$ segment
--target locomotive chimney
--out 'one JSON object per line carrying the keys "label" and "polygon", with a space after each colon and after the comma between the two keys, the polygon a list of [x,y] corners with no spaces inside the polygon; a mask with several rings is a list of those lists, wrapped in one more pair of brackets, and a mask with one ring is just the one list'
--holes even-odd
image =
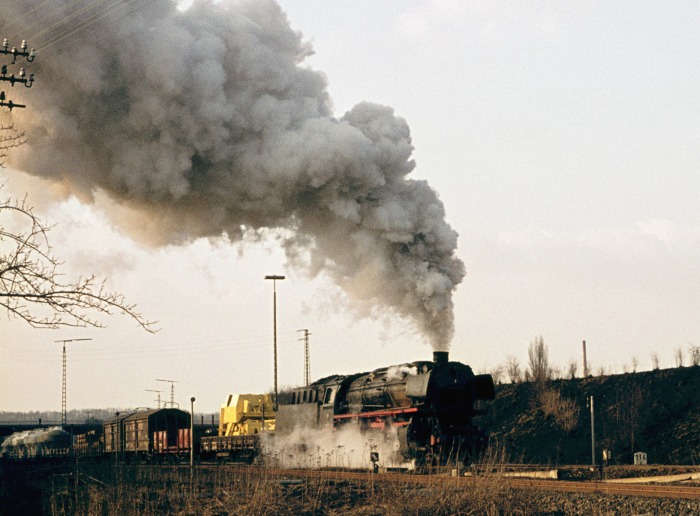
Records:
{"label": "locomotive chimney", "polygon": [[434,351],[433,354],[433,360],[435,364],[440,364],[447,363],[449,359],[449,352],[445,351]]}

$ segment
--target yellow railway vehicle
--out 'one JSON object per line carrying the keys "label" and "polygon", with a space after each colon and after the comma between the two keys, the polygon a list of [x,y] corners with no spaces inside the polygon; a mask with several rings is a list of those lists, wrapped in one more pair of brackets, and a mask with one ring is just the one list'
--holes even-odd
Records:
{"label": "yellow railway vehicle", "polygon": [[264,432],[275,432],[275,414],[273,410],[273,400],[271,394],[230,394],[226,403],[222,404],[220,412],[219,436],[253,435]]}
{"label": "yellow railway vehicle", "polygon": [[226,402],[221,406],[218,436],[202,437],[200,441],[200,454],[202,458],[230,459],[235,461],[252,462],[260,451],[260,441],[263,435],[273,435],[275,430],[275,416],[272,396],[268,394],[230,394]]}

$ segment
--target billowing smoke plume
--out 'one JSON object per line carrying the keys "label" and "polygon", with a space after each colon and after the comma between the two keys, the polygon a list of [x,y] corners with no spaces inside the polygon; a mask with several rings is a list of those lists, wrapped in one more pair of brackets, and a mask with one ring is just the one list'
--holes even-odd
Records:
{"label": "billowing smoke plume", "polygon": [[[326,272],[358,304],[384,307],[411,319],[437,349],[447,349],[453,333],[452,292],[464,276],[464,265],[455,255],[457,234],[446,222],[443,205],[427,182],[407,179],[414,166],[409,126],[388,107],[362,102],[339,119],[333,117],[325,76],[302,65],[311,52],[274,1],[196,3],[183,13],[166,0],[161,0],[129,13],[100,14],[98,23],[81,30],[87,35],[43,48],[34,40],[39,56],[27,71],[36,74],[37,83],[24,97],[30,105],[21,121],[30,143],[13,152],[9,165],[64,185],[86,202],[99,190],[140,215],[128,232],[148,236],[154,245],[186,242],[198,237],[227,235],[234,242],[252,231],[283,227],[285,251],[292,261],[302,255],[311,273]],[[41,0],[1,3],[0,24],[15,19],[18,7],[30,12]],[[58,19],[66,19],[74,2],[55,0],[38,12],[53,8]]]}

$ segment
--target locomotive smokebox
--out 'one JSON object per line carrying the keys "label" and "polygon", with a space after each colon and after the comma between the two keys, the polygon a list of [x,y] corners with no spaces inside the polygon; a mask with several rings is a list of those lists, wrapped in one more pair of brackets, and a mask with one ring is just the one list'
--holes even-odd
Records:
{"label": "locomotive smokebox", "polygon": [[449,352],[445,351],[434,351],[433,354],[433,362],[436,364],[443,364],[448,362],[449,360]]}

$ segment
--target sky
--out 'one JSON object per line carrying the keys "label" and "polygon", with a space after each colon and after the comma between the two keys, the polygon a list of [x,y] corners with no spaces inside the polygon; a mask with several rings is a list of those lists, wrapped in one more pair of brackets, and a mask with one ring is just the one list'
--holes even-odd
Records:
{"label": "sky", "polygon": [[[455,256],[464,263],[466,274],[453,290],[454,335],[449,346],[451,358],[471,365],[478,372],[489,372],[513,356],[526,366],[528,344],[542,335],[553,365],[564,370],[573,359],[581,364],[582,340],[586,341],[590,367],[610,373],[652,368],[652,353],[658,354],[661,367],[674,367],[676,354],[700,343],[700,178],[700,113],[696,99],[700,86],[700,7],[694,2],[541,2],[417,1],[284,1],[278,2],[291,27],[314,52],[296,66],[324,76],[333,118],[342,119],[363,101],[387,107],[409,127],[414,167],[407,177],[427,182],[444,206],[446,223],[458,234]],[[309,329],[311,378],[358,372],[432,357],[431,341],[412,319],[380,304],[358,308],[350,293],[359,279],[341,283],[330,269],[312,274],[284,255],[285,232],[265,231],[254,241],[211,235],[155,242],[144,233],[174,235],[179,223],[171,213],[138,215],[113,193],[87,184],[98,160],[82,159],[74,180],[58,185],[47,171],[53,161],[70,168],[68,159],[55,150],[43,156],[31,140],[39,119],[48,134],[57,117],[31,111],[42,99],[42,77],[38,70],[35,85],[16,94],[28,107],[11,113],[16,127],[29,127],[29,143],[16,151],[31,173],[13,163],[3,171],[3,194],[27,198],[43,218],[56,224],[49,237],[67,278],[93,273],[106,279],[160,329],[150,335],[124,315],[100,318],[107,328],[31,329],[26,323],[0,314],[0,411],[61,410],[62,340],[93,339],[67,343],[67,408],[156,406],[154,389],[169,400],[171,384],[156,379],[175,380],[175,401],[185,408],[194,395],[196,412],[216,412],[229,393],[269,391],[273,382],[273,285],[264,275],[286,275],[277,285],[277,320],[280,387],[300,385],[304,377],[302,329]],[[94,31],[81,38],[76,59],[89,66]],[[81,71],[74,80],[89,88],[93,78]],[[163,52],[164,65],[180,66],[173,53]],[[145,144],[156,137],[145,131],[138,135]]]}

